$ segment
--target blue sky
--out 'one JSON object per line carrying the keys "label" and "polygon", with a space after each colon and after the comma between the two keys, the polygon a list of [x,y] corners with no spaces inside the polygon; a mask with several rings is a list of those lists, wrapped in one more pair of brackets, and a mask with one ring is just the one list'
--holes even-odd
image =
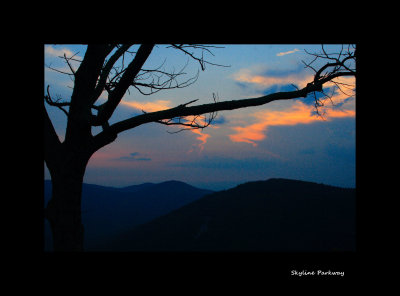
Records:
{"label": "blue sky", "polygon": [[[328,102],[324,108],[326,113],[323,119],[314,115],[313,100],[309,98],[270,103],[262,106],[219,112],[214,124],[203,130],[194,130],[170,134],[178,129],[154,123],[146,124],[120,134],[115,142],[97,151],[89,161],[84,179],[86,183],[120,187],[147,182],[160,182],[175,179],[200,187],[218,190],[226,189],[247,181],[264,180],[274,177],[291,178],[347,187],[355,187],[355,91],[347,90],[345,95],[334,89],[333,85],[327,85],[326,91],[330,92],[335,106]],[[303,51],[320,52],[321,45],[288,44],[284,45],[243,44],[239,45],[217,45],[225,48],[214,48],[205,58],[211,62],[228,66],[222,67],[207,65],[205,71],[200,70],[197,82],[185,88],[161,91],[150,96],[144,96],[133,88],[126,95],[110,121],[112,123],[139,114],[144,110],[148,112],[172,107],[197,99],[196,104],[213,102],[213,93],[218,94],[219,101],[256,97],[278,91],[295,90],[294,86],[303,87],[310,80],[312,73],[301,61],[309,61],[313,59]],[[64,53],[68,56],[76,53],[78,59],[84,56],[86,45],[55,45],[49,44],[44,47],[45,62],[44,71],[46,88],[49,84],[52,96],[68,100],[72,92],[73,81],[66,75],[51,70],[47,66],[68,71],[67,65],[58,57]],[[166,71],[178,71],[187,65],[184,71],[187,75],[182,80],[195,76],[199,69],[198,63],[190,59],[181,52],[160,44],[153,51],[143,68],[153,68],[162,64]],[[63,140],[66,124],[66,117],[60,110],[46,106],[59,137]],[[341,48],[336,45],[326,45],[325,50],[334,52]],[[355,83],[354,78],[342,80],[350,85]],[[45,179],[51,178],[45,166]],[[93,129],[94,135],[101,129]]]}

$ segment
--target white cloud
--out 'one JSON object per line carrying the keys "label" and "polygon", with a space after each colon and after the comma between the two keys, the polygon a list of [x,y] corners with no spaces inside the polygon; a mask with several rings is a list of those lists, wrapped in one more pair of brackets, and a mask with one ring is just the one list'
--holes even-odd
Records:
{"label": "white cloud", "polygon": [[56,57],[63,56],[64,56],[64,54],[68,57],[70,57],[74,55],[74,53],[70,50],[68,48],[64,48],[58,49],[50,45],[46,45],[45,48],[45,54]]}
{"label": "white cloud", "polygon": [[[71,50],[66,47],[61,48],[57,48],[51,45],[45,45],[45,70],[55,71],[59,71],[64,73],[68,73],[72,74],[70,67],[66,63],[65,59],[63,59],[64,55],[68,58],[74,56],[74,58],[68,62],[75,71],[79,68],[80,64],[79,60],[83,60],[83,58],[75,53],[78,53]],[[53,68],[54,69],[50,69],[50,67]]]}
{"label": "white cloud", "polygon": [[281,52],[276,55],[278,56],[282,56],[294,53],[301,50],[297,49],[296,47],[294,50],[285,52]]}

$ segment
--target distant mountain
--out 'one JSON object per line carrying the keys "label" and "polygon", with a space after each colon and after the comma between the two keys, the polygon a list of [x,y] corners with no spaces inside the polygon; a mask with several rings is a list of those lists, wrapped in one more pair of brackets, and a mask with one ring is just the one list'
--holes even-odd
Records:
{"label": "distant mountain", "polygon": [[142,184],[129,186],[121,188],[118,190],[125,192],[136,192],[146,188],[149,188],[157,184],[153,183],[144,183]]}
{"label": "distant mountain", "polygon": [[309,182],[284,179],[270,179],[266,181],[251,182],[243,184],[229,190],[213,193],[184,206],[150,222],[136,227],[122,235],[111,244],[103,249],[110,251],[275,251],[282,252],[355,251],[355,189],[347,189]]}
{"label": "distant mountain", "polygon": [[[88,184],[83,184],[82,193],[82,218],[85,229],[85,250],[95,250],[109,239],[121,232],[126,231],[139,224],[144,223],[194,201],[214,191],[197,188],[182,182],[176,181],[169,181],[158,184],[147,183],[120,188],[111,187]],[[44,189],[46,206],[51,196],[51,181],[45,181],[45,187]],[[45,233],[47,250],[51,244],[51,237],[48,223],[46,222],[46,228]]]}

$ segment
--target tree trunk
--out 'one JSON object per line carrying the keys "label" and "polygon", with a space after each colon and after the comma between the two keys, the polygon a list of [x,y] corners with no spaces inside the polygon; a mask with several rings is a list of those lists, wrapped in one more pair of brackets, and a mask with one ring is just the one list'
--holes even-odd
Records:
{"label": "tree trunk", "polygon": [[81,208],[81,198],[83,179],[85,169],[87,162],[82,160],[77,159],[72,161],[64,161],[64,165],[56,170],[50,170],[52,182],[52,197],[47,206],[46,211],[46,217],[50,223],[53,239],[54,251],[84,251],[83,245],[84,239],[84,228],[82,223]]}

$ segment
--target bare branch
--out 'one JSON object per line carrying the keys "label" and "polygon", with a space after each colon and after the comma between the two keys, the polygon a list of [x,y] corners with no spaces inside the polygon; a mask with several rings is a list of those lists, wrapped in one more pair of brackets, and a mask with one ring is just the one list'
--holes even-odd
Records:
{"label": "bare branch", "polygon": [[96,86],[93,97],[92,102],[93,103],[97,100],[105,88],[106,84],[106,81],[114,65],[119,58],[124,55],[124,53],[134,44],[126,44],[119,47],[106,63],[102,69],[99,80]]}
{"label": "bare branch", "polygon": [[64,57],[63,57],[65,60],[70,69],[74,76],[75,76],[75,71],[69,61],[70,59],[66,57],[66,55],[64,52]]}
{"label": "bare branch", "polygon": [[[174,132],[167,131],[168,133],[173,134],[181,132],[186,130],[203,129],[209,126],[216,117],[217,112],[212,112],[210,117],[202,116],[198,115],[194,116],[192,120],[190,120],[185,117],[178,117],[175,122],[174,119],[163,120],[155,121],[161,124],[168,125],[174,125],[187,127]],[[200,122],[196,121],[200,119]]]}
{"label": "bare branch", "polygon": [[290,85],[293,86],[296,90],[300,90],[299,89],[296,85],[292,84]]}
{"label": "bare branch", "polygon": [[128,129],[130,129],[149,122],[156,122],[160,120],[186,116],[193,116],[225,110],[231,110],[255,106],[263,105],[270,102],[278,100],[286,100],[301,97],[306,97],[308,94],[321,89],[319,85],[310,84],[306,87],[299,90],[287,92],[279,92],[256,98],[217,102],[206,104],[188,107],[184,104],[170,109],[147,113],[130,118],[116,123],[110,126],[110,129],[115,133],[119,133]]}
{"label": "bare branch", "polygon": [[79,62],[81,63],[83,61],[74,58],[78,53],[79,55],[79,51],[75,53],[70,57],[67,57],[65,53],[64,54],[63,56],[58,56],[59,58],[64,59],[72,73],[70,73],[63,71],[60,70],[52,67],[50,65],[46,65],[46,67],[50,69],[59,73],[67,75],[70,77],[73,76],[71,77],[75,76],[75,71],[70,63],[71,59],[73,61]]}
{"label": "bare branch", "polygon": [[[219,47],[210,45],[209,46],[205,45],[200,45],[192,44],[187,45],[179,44],[181,45],[173,44],[169,47],[171,47],[175,48],[183,52],[189,56],[193,59],[199,62],[200,65],[203,72],[205,69],[205,65],[207,64],[217,66],[226,67],[230,67],[230,66],[213,63],[210,62],[206,60],[204,60],[204,54],[203,56],[204,51],[205,51],[212,54],[213,55],[211,51],[207,48],[221,48],[223,47]],[[201,57],[196,56],[194,52],[190,52],[185,48],[200,49],[201,51]]]}
{"label": "bare branch", "polygon": [[[193,84],[197,81],[200,72],[197,72],[196,76],[190,78],[182,82],[178,82],[176,78],[181,75],[185,74],[187,73],[181,72],[176,74],[166,73],[164,75],[168,77],[165,81],[161,81],[161,76],[157,76],[152,78],[151,82],[145,83],[137,82],[137,80],[131,84],[142,94],[145,95],[150,95],[155,93],[161,90],[183,88]],[[139,87],[147,88],[148,92],[146,92]]]}
{"label": "bare branch", "polygon": [[[104,88],[108,93],[108,100],[104,104],[100,106],[97,115],[93,117],[92,126],[99,126],[109,119],[123,95],[125,91],[129,91],[129,86],[133,86],[140,94],[148,96],[158,92],[162,90],[184,88],[196,82],[199,75],[199,71],[193,76],[181,82],[179,78],[186,74],[183,70],[188,66],[189,59],[180,71],[167,71],[163,69],[165,61],[158,67],[154,69],[142,69],[143,63],[135,71],[135,75],[129,74],[134,63],[138,64],[139,60],[146,61],[141,57],[146,50],[150,55],[151,49],[154,45],[149,46],[150,50],[145,49],[147,45],[141,45],[132,62],[125,68],[124,52],[128,52],[129,45],[117,46],[118,50],[106,65],[108,69],[104,70],[104,74],[108,73],[106,80],[105,75],[100,79],[96,89],[95,99],[99,96]],[[211,46],[194,44],[186,45],[181,44],[168,46],[179,49],[193,59],[199,62],[203,71],[206,64],[221,66],[226,66],[213,63],[205,60],[203,52],[213,55],[211,49],[221,47],[210,45]],[[116,62],[108,64],[112,59],[116,59],[122,56],[122,67],[110,66]],[[198,55],[198,51],[201,51],[201,56]],[[110,76],[111,71],[113,71],[113,75]],[[129,85],[125,84],[130,80]],[[189,51],[193,48],[193,52]]]}
{"label": "bare branch", "polygon": [[[171,132],[167,131],[167,132],[172,134],[181,132],[182,131],[186,130],[199,129],[203,129],[209,126],[216,117],[217,116],[217,112],[211,112],[209,116],[210,117],[198,115],[193,116],[190,120],[190,118],[186,116],[181,116],[174,118],[162,120],[157,120],[156,122],[164,125],[173,126],[184,126],[185,128],[179,130],[174,132]],[[190,104],[199,100],[196,99],[184,104],[179,105],[178,107],[185,107]]]}
{"label": "bare branch", "polygon": [[186,127],[174,132],[171,132],[167,131],[167,132],[172,134],[181,132],[181,131],[197,129],[203,129],[209,126],[216,117],[217,116],[217,112],[211,112],[209,117],[205,116],[197,115],[193,116],[191,120],[187,117],[183,117],[185,116],[165,120],[161,120],[155,121],[161,124],[167,125],[171,125],[182,126]]}
{"label": "bare branch", "polygon": [[68,112],[62,107],[69,106],[70,106],[70,102],[59,102],[60,99],[57,99],[57,101],[54,101],[51,97],[50,93],[49,92],[49,84],[47,87],[47,96],[44,97],[45,101],[51,106],[57,107],[66,114],[67,118],[69,116]]}
{"label": "bare branch", "polygon": [[182,68],[182,69],[175,73],[175,71],[169,72],[161,69],[165,62],[165,60],[158,68],[149,70],[147,69],[142,69],[140,73],[136,77],[132,84],[141,94],[146,95],[150,95],[155,93],[161,90],[170,89],[174,89],[183,88],[191,85],[196,82],[199,76],[199,71],[197,71],[196,75],[182,82],[178,82],[178,78],[186,74],[184,71],[188,64],[189,58],[186,63]]}
{"label": "bare branch", "polygon": [[74,74],[72,73],[65,72],[58,69],[54,68],[49,65],[46,65],[46,67],[52,70],[60,73],[63,74],[74,76]]}
{"label": "bare branch", "polygon": [[[309,63],[304,63],[307,68],[311,68],[315,73],[314,80],[308,83],[306,87],[287,92],[279,92],[255,98],[218,102],[216,96],[213,94],[214,103],[191,106],[187,106],[195,101],[191,101],[176,107],[160,111],[146,113],[112,124],[93,138],[94,144],[93,149],[99,149],[113,139],[115,139],[119,133],[136,127],[149,122],[155,122],[169,126],[182,126],[183,130],[204,128],[210,125],[218,111],[237,109],[263,105],[273,101],[307,97],[310,93],[314,96],[316,112],[317,115],[323,118],[324,112],[320,112],[319,108],[324,105],[324,101],[316,96],[316,92],[320,92],[328,98],[331,99],[323,90],[323,84],[331,81],[335,83],[334,79],[343,76],[356,76],[355,68],[351,64],[355,59],[355,53],[348,47],[349,51],[345,53],[343,48],[334,58],[328,54],[323,47],[323,54],[309,54],[315,58]],[[150,74],[167,75],[160,67],[152,71],[142,71],[138,79],[135,80],[136,87],[140,86],[152,88],[154,91],[160,88],[172,87],[177,85],[167,85],[156,79],[162,76],[145,76]],[[329,60],[329,62],[324,64],[318,68],[313,64],[321,60]],[[188,52],[194,59],[199,61],[204,69],[204,60]],[[182,45],[172,45],[173,47],[181,50],[187,53],[186,47]],[[179,74],[168,73],[171,81]],[[142,78],[143,80],[152,78],[151,82],[139,82]],[[209,116],[200,116],[203,114],[209,114]],[[100,106],[99,114],[103,108]]]}
{"label": "bare branch", "polygon": [[155,44],[150,45],[141,45],[134,59],[128,66],[113,90],[110,90],[107,102],[103,104],[97,115],[96,119],[92,121],[91,125],[96,126],[101,125],[109,119],[120,102],[125,93],[140,70],[150,54]]}
{"label": "bare branch", "polygon": [[[342,45],[339,53],[327,53],[327,52],[322,44],[322,53],[310,53],[306,51],[310,56],[314,56],[314,59],[308,64],[304,63],[306,67],[312,69],[315,73],[313,82],[310,84],[317,85],[321,85],[329,81],[333,83],[342,93],[348,96],[352,96],[342,90],[341,86],[348,89],[354,88],[354,86],[333,80],[336,78],[343,76],[352,76],[356,77],[355,61],[356,57],[356,51],[354,45],[351,49],[349,44],[346,52],[343,45]],[[323,106],[321,99],[317,99],[315,92],[314,94],[316,113],[320,115],[319,107]],[[311,65],[321,61],[325,61],[329,60],[317,70]],[[317,91],[321,93],[333,103],[331,96],[329,96],[321,89]]]}

